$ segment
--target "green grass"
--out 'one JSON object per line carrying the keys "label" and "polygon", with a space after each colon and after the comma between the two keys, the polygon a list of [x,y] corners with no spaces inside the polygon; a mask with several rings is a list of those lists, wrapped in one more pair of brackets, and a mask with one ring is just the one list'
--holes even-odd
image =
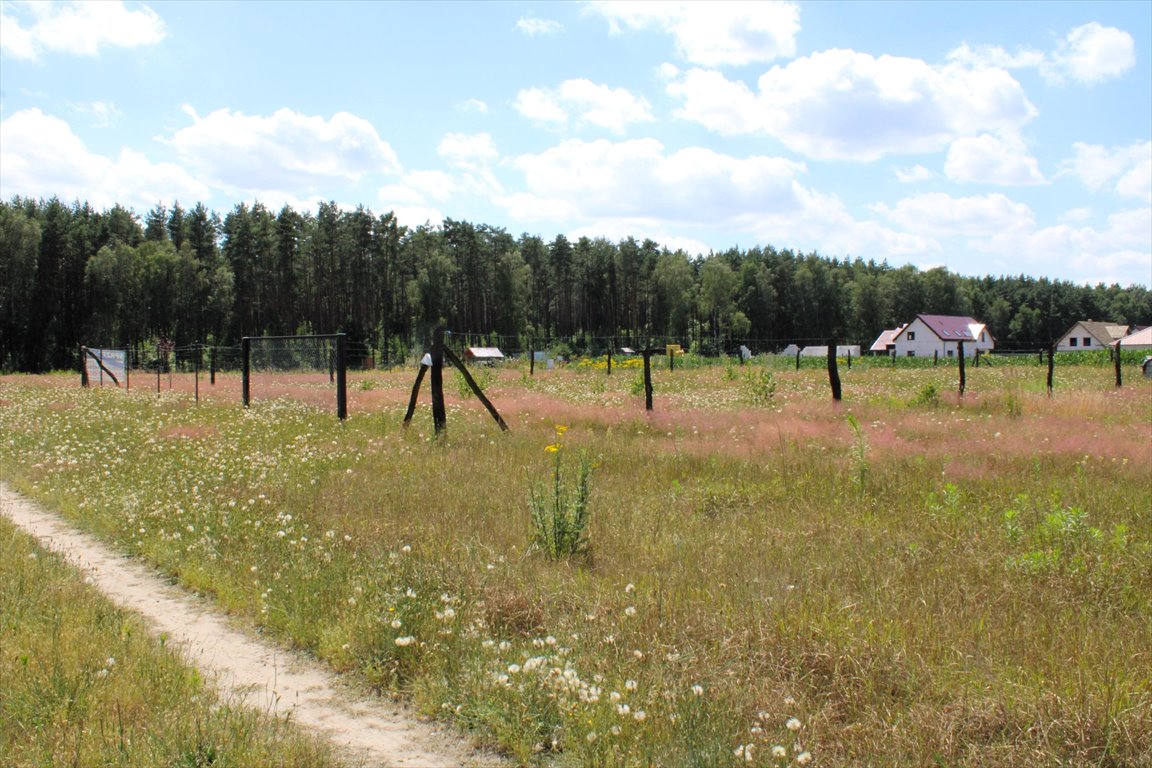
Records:
{"label": "green grass", "polygon": [[116,609],[58,557],[39,548],[5,518],[0,518],[0,755],[4,766],[160,766],[170,768],[198,768],[202,766],[333,766],[329,748],[300,734],[285,721],[227,702],[207,687],[197,672],[178,659],[134,617]]}
{"label": "green grass", "polygon": [[[457,723],[522,762],[586,766],[770,766],[809,752],[818,765],[1152,766],[1152,456],[1148,446],[1152,388],[1128,369],[1120,391],[1105,367],[1060,368],[1053,398],[1035,366],[969,367],[966,396],[957,396],[954,368],[841,366],[845,399],[833,407],[824,370],[773,368],[771,398],[749,389],[756,368],[688,367],[655,371],[655,412],[629,391],[635,371],[574,366],[562,371],[497,370],[485,389],[513,429],[502,434],[473,399],[450,401],[447,437],[434,441],[426,406],[408,431],[400,429],[411,373],[364,374],[370,386],[350,387],[352,417],[341,425],[327,412],[288,401],[257,402],[253,408],[164,394],[79,391],[71,382],[0,381],[0,467],[8,481],[119,547],[150,561],[266,631],[388,691],[403,691],[428,713]],[[565,425],[565,448],[595,460],[583,557],[552,561],[534,545],[530,490],[552,478],[556,425]],[[374,412],[357,408],[356,393],[385,398]],[[911,404],[930,385],[939,393],[933,405]]]}

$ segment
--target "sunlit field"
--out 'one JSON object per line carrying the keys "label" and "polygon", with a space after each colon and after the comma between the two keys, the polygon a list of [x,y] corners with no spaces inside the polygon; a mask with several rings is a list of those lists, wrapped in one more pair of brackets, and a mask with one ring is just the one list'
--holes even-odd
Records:
{"label": "sunlit field", "polygon": [[[1109,366],[1060,366],[1049,397],[1043,368],[1032,362],[967,368],[967,392],[958,395],[956,367],[841,363],[844,401],[833,403],[822,361],[718,364],[653,362],[654,410],[646,413],[637,364],[584,363],[530,374],[526,365],[477,370],[476,377],[511,428],[505,434],[447,370],[448,431],[434,438],[427,382],[410,428],[401,427],[416,369],[349,374],[349,420],[338,422],[328,376],[255,378],[251,408],[241,409],[237,375],[201,376],[197,403],[191,374],[133,378],[132,390],[80,390],[77,376],[0,378],[0,470],[5,481],[120,549],[148,561],[273,636],[461,728],[522,764],[569,766],[1152,766],[1152,384],[1130,365],[1118,390]],[[569,553],[548,551],[534,525],[533,499],[551,511],[571,508],[580,461],[590,464],[586,521]],[[14,665],[6,633],[1,670]],[[11,695],[8,674],[0,676],[0,699]]]}

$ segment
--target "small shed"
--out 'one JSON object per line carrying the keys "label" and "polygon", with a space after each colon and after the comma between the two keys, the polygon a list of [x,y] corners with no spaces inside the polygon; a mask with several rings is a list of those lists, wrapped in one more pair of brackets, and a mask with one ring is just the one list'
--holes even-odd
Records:
{"label": "small shed", "polygon": [[465,360],[471,362],[487,364],[504,361],[505,358],[501,350],[495,347],[468,347],[465,351]]}

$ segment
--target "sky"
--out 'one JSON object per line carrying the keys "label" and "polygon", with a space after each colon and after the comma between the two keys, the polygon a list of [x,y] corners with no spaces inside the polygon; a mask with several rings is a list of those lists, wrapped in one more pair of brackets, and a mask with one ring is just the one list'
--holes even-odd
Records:
{"label": "sky", "polygon": [[1152,2],[625,2],[92,2],[0,2],[0,197],[30,196],[131,207],[140,217],[159,204],[204,205],[224,215],[242,202],[314,212],[320,201],[393,213],[410,228],[451,218],[544,237],[646,238],[693,255],[763,246],[926,269],[941,266],[962,275],[1027,275],[1077,282],[1152,285]]}

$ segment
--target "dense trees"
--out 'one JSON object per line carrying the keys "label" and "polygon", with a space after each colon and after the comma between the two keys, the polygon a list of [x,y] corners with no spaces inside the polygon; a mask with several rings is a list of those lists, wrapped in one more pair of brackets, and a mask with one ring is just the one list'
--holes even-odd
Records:
{"label": "dense trees", "polygon": [[921,313],[970,314],[987,322],[1001,347],[1046,344],[1078,319],[1103,319],[1132,324],[1152,324],[1152,293],[1146,287],[1087,286],[1022,276],[963,278],[940,267],[926,271],[874,261],[831,259],[768,246],[696,256],[632,238],[620,240],[513,235],[498,227],[448,219],[438,226],[400,227],[392,213],[377,215],[362,206],[347,212],[333,203],[320,204],[316,212],[270,211],[262,203],[240,204],[222,218],[198,203],[192,208],[157,206],[139,219],[120,206],[99,213],[86,204],[16,198],[0,205],[0,369],[34,371],[73,365],[77,343],[120,345],[168,340],[177,344],[236,344],[241,336],[344,331],[356,343],[381,352],[421,343],[433,325],[443,322],[453,331],[514,337],[509,346],[550,339],[602,350],[605,339],[670,339],[705,352],[730,351],[739,343],[770,350],[794,341],[838,339],[867,345],[883,329]]}

